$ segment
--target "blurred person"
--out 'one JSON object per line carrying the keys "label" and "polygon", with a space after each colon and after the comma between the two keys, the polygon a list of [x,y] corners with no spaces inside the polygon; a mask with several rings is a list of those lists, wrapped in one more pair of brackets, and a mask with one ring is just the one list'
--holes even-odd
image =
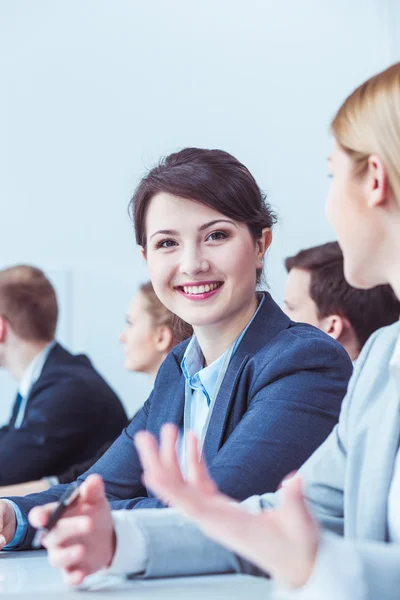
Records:
{"label": "blurred person", "polygon": [[42,477],[51,473],[57,475],[79,460],[83,460],[93,455],[104,443],[113,439],[127,423],[127,418],[123,407],[117,396],[84,355],[73,355],[60,345],[55,338],[58,315],[57,298],[53,287],[42,271],[32,266],[20,265],[0,270],[0,366],[8,371],[18,382],[18,390],[9,423],[0,429],[0,484],[7,485]]}
{"label": "blurred person", "polygon": [[370,337],[376,330],[398,321],[400,316],[400,303],[389,285],[380,285],[370,289],[358,289],[351,286],[347,282],[344,275],[343,254],[337,242],[331,242],[302,250],[297,254],[286,259],[285,264],[288,274],[284,295],[284,311],[292,320],[311,324],[320,329],[341,343],[347,351],[353,362],[357,359],[362,348]]}

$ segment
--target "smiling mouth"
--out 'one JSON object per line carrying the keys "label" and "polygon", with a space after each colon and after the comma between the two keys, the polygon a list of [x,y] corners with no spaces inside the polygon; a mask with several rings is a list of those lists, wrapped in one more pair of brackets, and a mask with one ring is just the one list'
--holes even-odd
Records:
{"label": "smiling mouth", "polygon": [[178,290],[188,295],[199,295],[207,293],[214,291],[222,286],[224,282],[213,282],[211,283],[198,285],[188,286],[177,286]]}

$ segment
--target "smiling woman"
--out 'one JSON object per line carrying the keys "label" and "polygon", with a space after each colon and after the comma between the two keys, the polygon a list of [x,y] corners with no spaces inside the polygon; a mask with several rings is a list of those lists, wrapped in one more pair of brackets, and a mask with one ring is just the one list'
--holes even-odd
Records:
{"label": "smiling woman", "polygon": [[[249,170],[234,157],[224,151],[189,148],[165,158],[142,179],[130,203],[138,243],[148,264],[151,281],[157,296],[168,309],[193,327],[194,335],[171,351],[159,370],[151,396],[127,428],[103,457],[82,478],[96,472],[103,477],[108,497],[115,508],[159,508],[163,505],[146,486],[142,478],[143,471],[133,441],[134,434],[144,429],[158,436],[163,423],[172,422],[178,426],[178,451],[180,464],[184,470],[187,460],[185,441],[190,428],[197,434],[212,475],[221,489],[237,499],[276,488],[283,476],[299,466],[327,436],[336,422],[352,368],[350,360],[341,345],[313,327],[292,322],[266,292],[257,292],[256,287],[262,273],[263,258],[272,238],[271,229],[276,219]],[[25,515],[32,506],[60,498],[63,486],[42,494],[13,500]],[[13,547],[30,547],[31,536],[26,522],[12,542]],[[110,560],[110,546],[102,543],[102,567]],[[79,582],[81,576],[71,570],[70,582]],[[71,510],[78,514],[82,507],[78,501]]]}
{"label": "smiling woman", "polygon": [[258,304],[255,292],[256,283],[260,281],[263,257],[272,240],[271,230],[276,218],[251,173],[235,158],[223,151],[187,148],[166,158],[141,181],[132,200],[132,212],[135,225],[136,238],[148,263],[149,271],[156,293],[169,309],[194,326],[207,365],[219,356],[240,333],[253,315]]}

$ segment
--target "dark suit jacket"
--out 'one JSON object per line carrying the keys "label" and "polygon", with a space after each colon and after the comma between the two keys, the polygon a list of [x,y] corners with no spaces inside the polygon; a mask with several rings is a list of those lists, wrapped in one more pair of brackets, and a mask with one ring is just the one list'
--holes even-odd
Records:
{"label": "dark suit jacket", "polygon": [[[289,472],[299,467],[326,438],[336,423],[352,370],[351,361],[342,346],[328,336],[312,326],[294,323],[285,315],[267,293],[265,301],[245,334],[230,363],[215,403],[204,444],[204,451],[211,475],[223,492],[241,501],[249,496],[275,490],[282,478]],[[161,503],[146,489],[141,480],[142,470],[132,439],[137,431],[146,429],[158,436],[161,425],[167,422],[182,424],[184,403],[184,378],[180,365],[188,340],[175,348],[168,356],[159,371],[153,392],[141,410],[101,459],[79,479],[84,478],[91,473],[99,473],[104,479],[108,496],[114,509],[162,507]],[[58,485],[45,492],[20,498],[12,497],[26,515],[33,506],[53,501],[59,498],[66,486]],[[30,529],[20,549],[30,547],[32,532]]]}
{"label": "dark suit jacket", "polygon": [[27,402],[24,418],[20,428],[14,428],[16,412],[15,407],[9,424],[0,429],[0,485],[14,484],[60,473],[73,464],[92,457],[105,442],[115,439],[121,432],[128,422],[124,409],[117,396],[94,368],[88,358],[83,355],[74,356],[57,343],[49,354],[42,371],[41,375],[32,388]]}

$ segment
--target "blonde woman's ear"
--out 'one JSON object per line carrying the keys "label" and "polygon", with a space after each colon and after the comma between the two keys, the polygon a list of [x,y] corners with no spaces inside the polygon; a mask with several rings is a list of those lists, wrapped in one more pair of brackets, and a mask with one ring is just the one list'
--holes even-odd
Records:
{"label": "blonde woman's ear", "polygon": [[389,187],[386,167],[385,166],[382,160],[378,155],[372,154],[368,159],[368,175],[367,179],[368,191],[368,203],[371,208],[379,206],[389,199],[388,196]]}

